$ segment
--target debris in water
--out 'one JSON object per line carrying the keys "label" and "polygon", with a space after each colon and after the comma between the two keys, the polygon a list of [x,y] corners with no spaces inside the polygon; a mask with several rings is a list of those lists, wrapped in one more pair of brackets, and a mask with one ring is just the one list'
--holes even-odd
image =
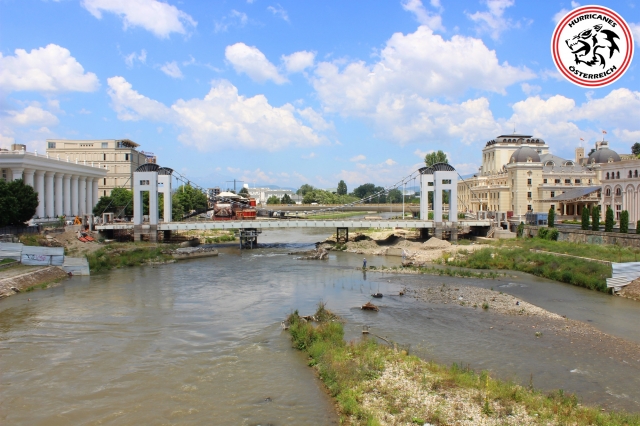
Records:
{"label": "debris in water", "polygon": [[375,305],[370,302],[368,302],[361,306],[362,311],[363,310],[366,310],[379,311],[379,308]]}
{"label": "debris in water", "polygon": [[369,334],[369,327],[368,325],[364,325],[362,330],[362,334]]}
{"label": "debris in water", "polygon": [[383,294],[379,292],[375,293],[374,292],[371,296],[375,298],[382,298],[383,296]]}

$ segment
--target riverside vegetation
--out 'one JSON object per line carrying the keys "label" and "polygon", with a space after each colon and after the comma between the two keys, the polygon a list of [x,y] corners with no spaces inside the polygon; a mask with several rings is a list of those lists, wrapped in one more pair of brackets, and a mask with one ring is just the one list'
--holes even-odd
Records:
{"label": "riverside vegetation", "polygon": [[331,396],[335,398],[343,424],[366,425],[395,424],[425,424],[441,425],[455,423],[497,425],[640,425],[640,417],[622,412],[603,412],[599,408],[580,405],[577,397],[559,390],[547,394],[509,381],[496,380],[485,371],[478,374],[470,369],[454,364],[448,367],[425,361],[406,352],[365,337],[361,341],[345,342],[343,324],[320,303],[314,319],[318,321],[316,325],[299,316],[297,311],[289,316],[290,332],[294,347],[309,354],[309,366],[315,368]]}
{"label": "riverside vegetation", "polygon": [[88,260],[91,272],[96,272],[124,267],[137,266],[147,263],[155,262],[161,263],[174,260],[171,254],[166,253],[167,250],[175,249],[176,245],[166,245],[162,247],[149,246],[145,243],[125,243],[108,245],[92,253],[87,253],[86,256]]}
{"label": "riverside vegetation", "polygon": [[[477,269],[498,269],[519,271],[554,280],[608,293],[605,279],[611,275],[611,266],[586,259],[553,256],[553,252],[612,262],[637,261],[640,250],[632,248],[627,248],[616,245],[596,245],[564,242],[535,238],[518,239],[512,240],[499,240],[488,247],[450,260],[447,264],[455,266]],[[534,253],[531,249],[547,251],[551,253]]]}

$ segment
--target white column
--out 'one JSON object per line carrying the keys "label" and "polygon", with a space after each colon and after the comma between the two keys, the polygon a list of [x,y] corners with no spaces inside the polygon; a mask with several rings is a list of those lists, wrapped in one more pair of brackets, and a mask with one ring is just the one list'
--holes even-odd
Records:
{"label": "white column", "polygon": [[78,209],[79,203],[78,198],[79,200],[78,193],[79,193],[78,176],[72,174],[71,179],[71,187],[70,194],[71,204],[70,209],[71,215],[76,216],[79,214]]}
{"label": "white column", "polygon": [[87,179],[86,177],[86,213],[88,214],[92,214],[93,202],[93,183],[94,179],[92,177],[88,177]]}
{"label": "white column", "polygon": [[71,209],[71,175],[65,174],[63,177],[63,205],[64,215],[68,216],[72,216]]}
{"label": "white column", "polygon": [[82,215],[86,213],[86,177],[83,176],[79,176],[78,181],[78,214]]}
{"label": "white column", "polygon": [[36,210],[36,216],[40,218],[45,217],[45,211],[44,188],[44,174],[45,172],[41,170],[37,170],[35,173],[35,190],[38,194],[38,201],[39,203]]}
{"label": "white column", "polygon": [[25,169],[23,173],[23,177],[25,184],[29,185],[33,187],[34,187],[34,174],[35,170],[31,169]]}
{"label": "white column", "polygon": [[23,178],[23,174],[24,168],[11,168],[12,174],[12,180],[16,180],[21,179]]}
{"label": "white column", "polygon": [[55,199],[54,206],[55,216],[59,217],[64,215],[63,200],[63,183],[62,185],[63,174],[57,172],[54,179],[54,185],[55,189],[54,191],[55,195]]}
{"label": "white column", "polygon": [[93,202],[92,209],[98,202],[100,198],[99,193],[99,178],[94,178],[92,191],[93,189]]}
{"label": "white column", "polygon": [[45,213],[47,217],[54,217],[54,178],[55,172],[49,172],[49,171],[45,173]]}

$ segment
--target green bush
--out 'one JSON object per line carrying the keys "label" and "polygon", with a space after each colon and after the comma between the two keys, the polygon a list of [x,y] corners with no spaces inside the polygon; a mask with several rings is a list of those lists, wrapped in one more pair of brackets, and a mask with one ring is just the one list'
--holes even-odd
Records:
{"label": "green bush", "polygon": [[592,210],[592,230],[595,231],[599,231],[600,219],[600,210],[599,206],[594,206]]}
{"label": "green bush", "polygon": [[549,228],[540,227],[538,230],[537,237],[543,239],[548,239]]}
{"label": "green bush", "polygon": [[581,229],[584,230],[589,230],[590,226],[590,213],[588,208],[584,207],[582,211],[581,224]]}
{"label": "green bush", "polygon": [[640,219],[638,222],[637,220],[636,227],[636,234],[640,234]]}
{"label": "green bush", "polygon": [[520,222],[520,223],[517,228],[517,237],[519,238],[523,237],[525,227],[523,222]]}
{"label": "green bush", "polygon": [[557,241],[559,235],[559,231],[557,229],[553,228],[552,230],[551,228],[547,234],[547,238],[546,239],[550,240]]}
{"label": "green bush", "polygon": [[548,226],[549,228],[553,228],[555,224],[555,212],[554,208],[550,208],[549,210],[548,217]]}
{"label": "green bush", "polygon": [[620,215],[620,232],[623,233],[628,233],[629,213],[627,210],[623,210]]}
{"label": "green bush", "polygon": [[607,207],[607,209],[605,219],[605,232],[611,232],[613,231],[614,221],[614,215],[613,210],[609,207]]}

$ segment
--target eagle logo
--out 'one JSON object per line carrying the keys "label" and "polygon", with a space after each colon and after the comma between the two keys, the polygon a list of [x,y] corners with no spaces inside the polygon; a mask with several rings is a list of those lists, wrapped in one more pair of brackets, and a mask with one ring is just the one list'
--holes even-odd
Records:
{"label": "eagle logo", "polygon": [[574,56],[575,65],[584,64],[591,66],[600,66],[605,69],[607,59],[611,59],[616,51],[620,53],[620,49],[615,40],[620,38],[615,32],[609,29],[603,29],[603,24],[597,24],[580,32],[576,35],[564,41]]}

